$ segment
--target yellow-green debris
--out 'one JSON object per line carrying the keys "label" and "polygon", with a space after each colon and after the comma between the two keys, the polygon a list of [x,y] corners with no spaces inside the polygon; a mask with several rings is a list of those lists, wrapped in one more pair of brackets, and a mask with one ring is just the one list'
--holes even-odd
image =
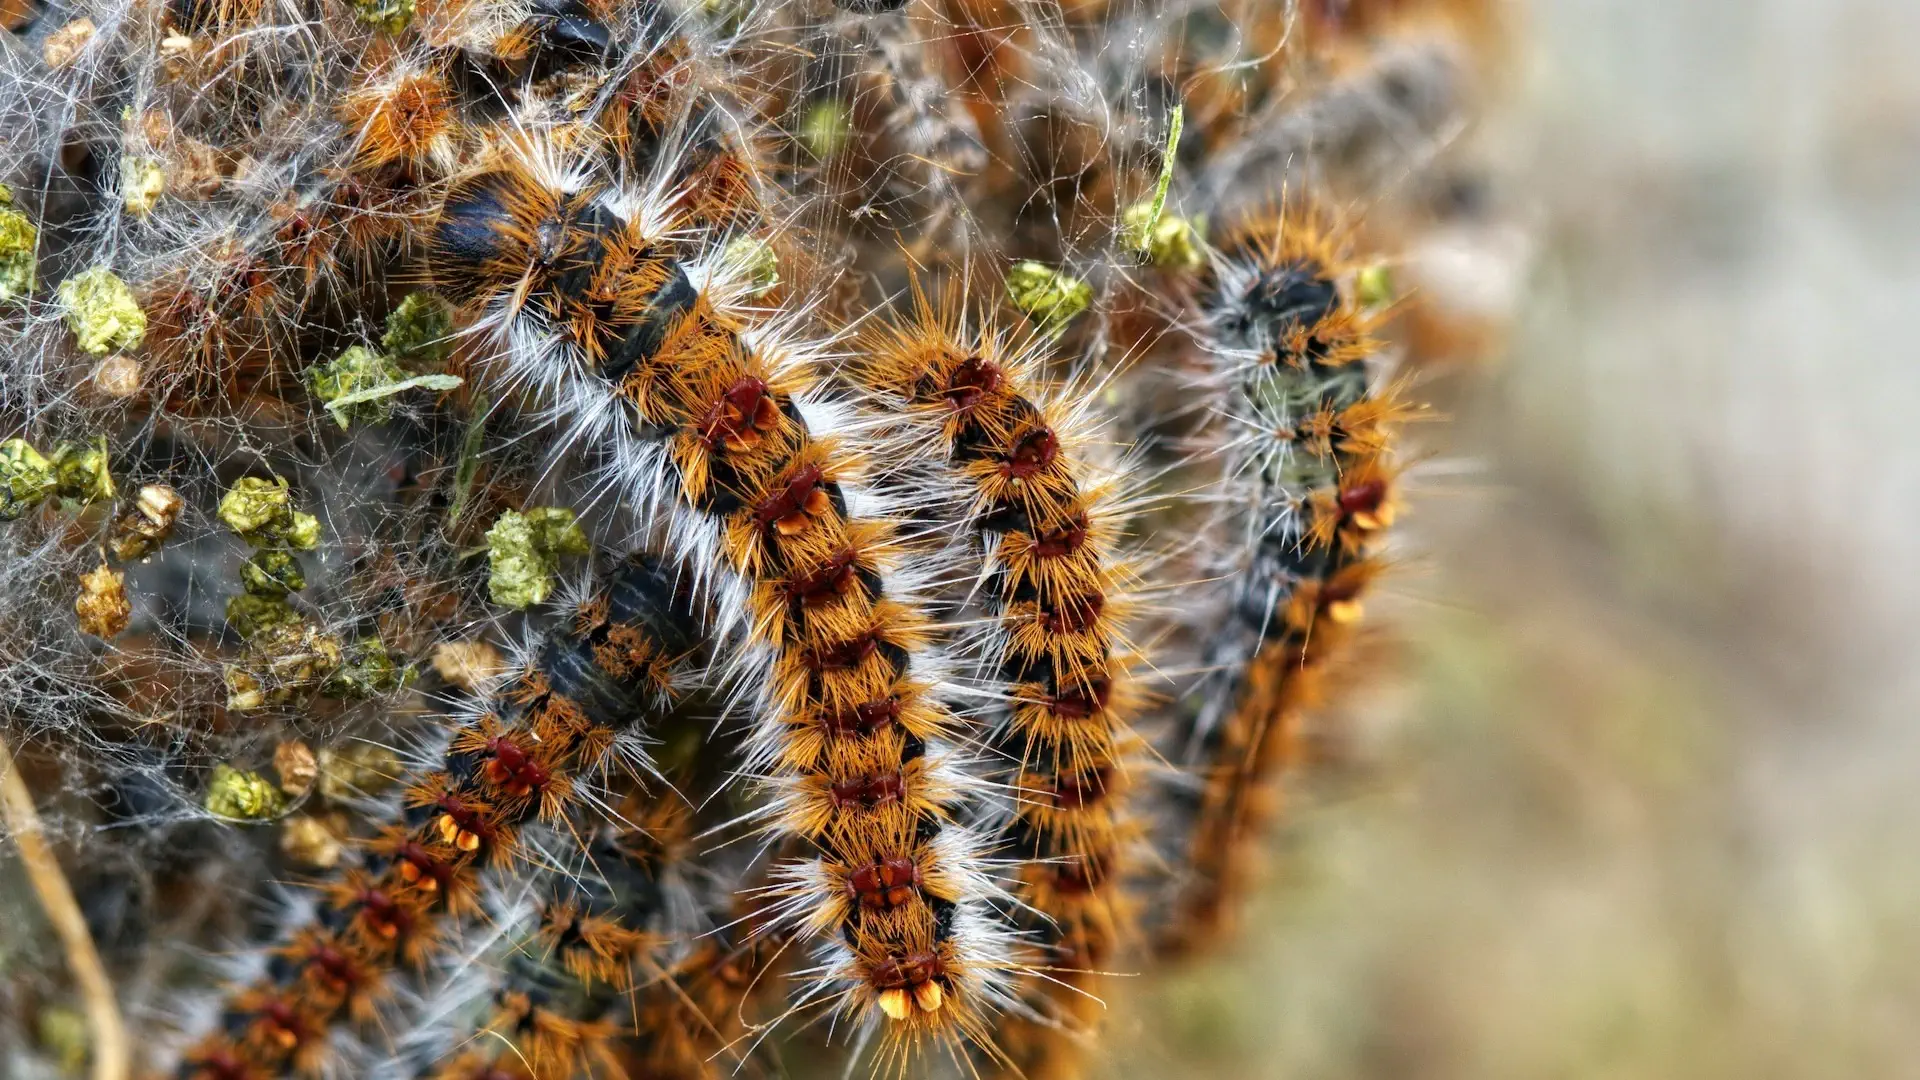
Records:
{"label": "yellow-green debris", "polygon": [[240,573],[242,584],[248,593],[260,596],[282,596],[304,588],[306,583],[298,560],[285,549],[271,548],[257,551],[241,566]]}
{"label": "yellow-green debris", "polygon": [[11,190],[0,184],[0,303],[22,300],[33,291],[36,279],[36,263],[37,229],[25,215],[12,208],[13,198]]}
{"label": "yellow-green debris", "polygon": [[586,554],[589,549],[588,540],[580,529],[571,510],[554,507],[536,507],[523,512],[508,511],[502,514],[486,534],[490,569],[490,596],[495,603],[521,610],[544,601],[550,593],[561,556]]}
{"label": "yellow-green debris", "polygon": [[0,444],[0,521],[11,521],[22,517],[53,494],[59,485],[54,464],[22,439],[14,437]]}
{"label": "yellow-green debris", "polygon": [[1201,256],[1194,223],[1183,218],[1162,216],[1177,158],[1177,151],[1184,124],[1184,106],[1176,106],[1171,113],[1167,145],[1163,153],[1162,167],[1152,196],[1125,209],[1122,215],[1123,234],[1128,244],[1155,265],[1173,268],[1192,268],[1199,265]]}
{"label": "yellow-green debris", "polygon": [[852,116],[846,105],[837,99],[827,98],[814,103],[803,116],[799,132],[801,144],[815,159],[824,160],[832,157],[848,146],[852,133]]}
{"label": "yellow-green debris", "polygon": [[283,544],[299,550],[311,550],[318,546],[319,524],[315,516],[293,510],[291,496],[286,480],[243,477],[221,499],[217,512],[218,518],[245,541],[257,548]]}
{"label": "yellow-green debris", "polygon": [[1372,309],[1383,307],[1394,300],[1394,283],[1390,269],[1383,263],[1376,263],[1361,269],[1356,276],[1355,287],[1357,298],[1362,307]]}
{"label": "yellow-green debris", "polygon": [[281,813],[286,805],[282,795],[272,783],[259,774],[222,763],[215,766],[204,804],[210,814],[228,820],[253,821],[269,819]]}
{"label": "yellow-green debris", "polygon": [[416,8],[414,0],[349,0],[357,18],[364,25],[391,35],[397,35],[406,29],[414,17]]}
{"label": "yellow-green debris", "polygon": [[124,208],[128,213],[142,217],[151,212],[166,188],[166,179],[161,161],[148,157],[126,157],[121,162],[121,191]]}
{"label": "yellow-green debris", "polygon": [[63,443],[56,447],[52,459],[57,481],[57,494],[63,498],[85,503],[112,499],[116,493],[109,469],[109,457],[103,435],[94,445],[88,446]]}
{"label": "yellow-green debris", "polygon": [[401,664],[395,654],[376,638],[364,638],[346,646],[343,663],[327,680],[326,693],[332,696],[352,699],[370,697],[397,689],[411,681],[415,673],[411,666]]}
{"label": "yellow-green debris", "polygon": [[764,239],[751,236],[741,236],[729,241],[723,252],[723,263],[740,271],[751,284],[751,292],[756,295],[771,289],[780,282],[778,257],[772,245]]}
{"label": "yellow-green debris", "polygon": [[1027,260],[1017,263],[1007,274],[1007,287],[1010,298],[1015,307],[1040,323],[1051,332],[1060,331],[1091,304],[1093,297],[1092,286],[1080,279],[1036,261]]}
{"label": "yellow-green debris", "polygon": [[453,311],[447,301],[432,292],[421,291],[408,294],[389,315],[381,342],[382,348],[396,361],[418,367],[438,367],[446,362],[452,352]]}
{"label": "yellow-green debris", "polygon": [[138,347],[144,337],[147,321],[129,286],[106,267],[93,267],[60,283],[56,296],[66,312],[66,320],[80,348],[93,355],[104,355],[115,350],[130,350]]}

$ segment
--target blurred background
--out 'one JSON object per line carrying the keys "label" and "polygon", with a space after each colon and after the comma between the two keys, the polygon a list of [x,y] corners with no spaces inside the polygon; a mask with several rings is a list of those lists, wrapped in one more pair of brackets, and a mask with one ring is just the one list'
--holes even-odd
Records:
{"label": "blurred background", "polygon": [[1232,958],[1132,987],[1114,1004],[1125,1036],[1111,1073],[1145,1077],[1431,1078],[1920,1077],[1920,578],[1911,556],[1920,515],[1920,78],[1920,5],[1879,0],[1530,0],[1505,97],[1470,138],[1495,162],[1503,211],[1531,250],[1518,327],[1492,367],[1431,384],[1454,422],[1431,426],[1393,598],[1370,609],[1393,630],[1391,677],[1365,688],[1333,722],[1351,747],[1344,764],[1299,784]]}

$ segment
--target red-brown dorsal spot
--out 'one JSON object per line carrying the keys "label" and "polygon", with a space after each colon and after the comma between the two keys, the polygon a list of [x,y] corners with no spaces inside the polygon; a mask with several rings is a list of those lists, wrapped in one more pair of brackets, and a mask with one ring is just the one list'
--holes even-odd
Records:
{"label": "red-brown dorsal spot", "polygon": [[935,954],[930,952],[911,952],[902,957],[890,957],[874,967],[869,977],[869,983],[879,989],[902,989],[928,982],[945,974],[943,961]]}
{"label": "red-brown dorsal spot", "polygon": [[849,670],[857,667],[878,649],[878,638],[870,631],[853,639],[811,650],[806,655],[806,662],[811,671],[818,673]]}
{"label": "red-brown dorsal spot", "polygon": [[1369,479],[1350,488],[1342,488],[1339,493],[1338,504],[1343,513],[1349,515],[1378,512],[1387,495],[1387,483],[1382,479]]}
{"label": "red-brown dorsal spot", "polygon": [[322,944],[314,947],[306,957],[306,967],[320,976],[336,991],[356,985],[361,981],[361,973],[358,966],[348,954],[330,944]]}
{"label": "red-brown dorsal spot", "polygon": [[830,791],[835,809],[856,808],[870,810],[899,801],[904,797],[904,782],[897,770],[867,775],[832,784]]}
{"label": "red-brown dorsal spot", "polygon": [[442,813],[439,823],[439,830],[444,841],[462,851],[472,852],[494,838],[494,827],[487,817],[485,807],[471,803],[451,792],[437,798],[436,804]]}
{"label": "red-brown dorsal spot", "polygon": [[816,606],[846,594],[857,577],[857,552],[851,547],[834,556],[817,569],[789,580],[787,590],[790,600],[803,606]]}
{"label": "red-brown dorsal spot", "polygon": [[1085,543],[1090,533],[1086,520],[1083,516],[1074,519],[1062,527],[1039,534],[1034,541],[1032,550],[1036,558],[1061,558],[1077,552]]}
{"label": "red-brown dorsal spot", "polygon": [[1041,608],[1041,618],[1044,628],[1051,634],[1069,634],[1082,632],[1094,625],[1104,609],[1105,600],[1103,595],[1094,594],[1065,598],[1052,608]]}
{"label": "red-brown dorsal spot", "polygon": [[284,1050],[291,1049],[301,1043],[303,1032],[297,1010],[291,1003],[282,998],[274,997],[267,1000],[257,1010],[256,1015],[270,1038]]}
{"label": "red-brown dorsal spot", "polygon": [[762,529],[778,531],[781,535],[793,535],[805,529],[808,517],[823,512],[830,503],[822,486],[823,472],[818,466],[809,464],[795,471],[780,488],[753,507],[755,519]]}
{"label": "red-brown dorsal spot", "polygon": [[1355,576],[1327,582],[1321,589],[1316,599],[1316,608],[1323,610],[1330,606],[1355,600],[1365,588],[1365,581]]}
{"label": "red-brown dorsal spot", "polygon": [[536,760],[510,736],[496,736],[488,741],[487,748],[491,755],[483,769],[487,781],[499,789],[515,797],[522,797],[544,788],[552,779],[548,769]]}
{"label": "red-brown dorsal spot", "polygon": [[384,891],[372,887],[359,891],[354,897],[354,903],[359,909],[360,917],[380,938],[391,941],[402,935],[410,926],[410,916]]}
{"label": "red-brown dorsal spot", "polygon": [[1085,719],[1106,708],[1111,694],[1111,683],[1108,679],[1100,678],[1064,690],[1056,694],[1048,704],[1048,710],[1058,717],[1070,719]]}
{"label": "red-brown dorsal spot", "polygon": [[738,452],[755,446],[763,434],[773,427],[779,416],[779,409],[765,381],[753,376],[742,376],[724,391],[707,410],[699,425],[702,440],[710,450],[726,449]]}
{"label": "red-brown dorsal spot", "polygon": [[1051,785],[1051,794],[1056,805],[1065,809],[1079,809],[1097,802],[1107,794],[1110,774],[1110,769],[1103,765],[1089,772],[1068,773],[1056,775]]}
{"label": "red-brown dorsal spot", "polygon": [[848,878],[847,888],[850,896],[864,907],[882,909],[899,908],[914,899],[922,882],[922,876],[918,866],[911,857],[892,857],[857,869]]}
{"label": "red-brown dorsal spot", "polygon": [[870,737],[887,726],[898,721],[900,713],[900,704],[896,698],[890,697],[884,700],[864,703],[829,714],[824,718],[823,725],[830,736],[841,738],[861,738]]}
{"label": "red-brown dorsal spot", "polygon": [[422,844],[409,840],[402,844],[394,853],[397,869],[402,879],[427,891],[445,890],[450,885],[454,876],[454,868],[441,860]]}
{"label": "red-brown dorsal spot", "polygon": [[964,412],[976,405],[985,396],[998,390],[1002,382],[1002,372],[996,364],[981,357],[970,356],[957,366],[944,388],[939,391],[956,412]]}
{"label": "red-brown dorsal spot", "polygon": [[1040,427],[1026,432],[1017,438],[1001,466],[1002,473],[1009,478],[1018,480],[1028,478],[1042,471],[1052,464],[1058,455],[1060,442],[1050,428]]}

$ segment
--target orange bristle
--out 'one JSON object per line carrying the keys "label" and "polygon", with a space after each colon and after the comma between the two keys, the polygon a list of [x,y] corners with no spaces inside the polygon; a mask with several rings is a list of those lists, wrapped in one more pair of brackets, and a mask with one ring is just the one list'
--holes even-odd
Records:
{"label": "orange bristle", "polygon": [[352,131],[358,150],[352,162],[355,172],[375,173],[396,165],[416,181],[446,173],[453,165],[460,131],[452,90],[441,70],[395,62],[369,70],[337,106],[338,119]]}

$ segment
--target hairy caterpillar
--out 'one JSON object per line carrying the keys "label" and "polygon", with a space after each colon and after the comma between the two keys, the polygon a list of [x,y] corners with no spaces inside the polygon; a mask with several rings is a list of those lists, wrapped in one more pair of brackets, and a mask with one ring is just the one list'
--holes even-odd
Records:
{"label": "hairy caterpillar", "polygon": [[1118,472],[1092,456],[1087,395],[1054,386],[1041,374],[1042,348],[968,322],[953,299],[939,308],[919,294],[911,318],[875,330],[860,341],[857,375],[899,419],[900,455],[924,457],[940,480],[957,491],[957,518],[984,555],[975,583],[991,621],[978,650],[984,680],[995,700],[991,751],[1008,766],[1009,803],[1001,835],[1012,854],[1024,860],[1015,897],[1035,914],[1032,930],[1047,947],[1051,976],[1022,987],[1037,1021],[1013,1019],[1005,1037],[1015,1071],[1033,1077],[1077,1075],[1077,1046],[1099,1001],[1092,988],[1132,935],[1133,912],[1122,881],[1138,830],[1126,806],[1139,742],[1127,723],[1139,702],[1126,669],[1130,649],[1124,637],[1135,570],[1120,552],[1129,497]]}
{"label": "hairy caterpillar", "polygon": [[702,579],[724,585],[722,625],[745,623],[752,644],[736,675],[761,681],[747,768],[769,779],[769,830],[814,845],[818,858],[787,867],[782,904],[790,920],[825,941],[802,1007],[820,997],[861,1021],[884,1016],[887,1053],[928,1039],[990,1045],[984,1024],[1009,960],[981,902],[990,892],[967,836],[950,821],[971,781],[942,743],[956,726],[916,664],[928,641],[924,618],[887,580],[901,557],[891,522],[859,513],[847,491],[860,462],[844,439],[820,434],[840,421],[812,383],[813,350],[779,322],[756,319],[738,300],[741,290],[725,257],[684,263],[663,222],[672,210],[558,167],[554,151],[537,140],[507,147],[492,166],[455,182],[436,220],[430,240],[436,281],[469,299],[475,327],[502,344],[493,361],[507,383],[534,386],[574,441],[599,446],[610,458],[608,484],[635,505],[673,514],[673,535],[703,561]]}
{"label": "hairy caterpillar", "polygon": [[445,992],[414,1010],[422,1025],[406,1038],[397,1061],[407,1073],[425,1073],[439,1080],[543,1080],[578,1075],[718,1080],[749,1063],[762,1006],[784,986],[778,962],[784,935],[755,933],[755,912],[740,907],[759,871],[732,849],[704,850],[694,830],[705,811],[730,812],[698,796],[711,789],[713,761],[687,751],[698,714],[676,715],[660,728],[664,790],[629,789],[606,819],[573,844],[550,836],[549,868],[497,886],[496,940],[475,951],[481,959],[449,958]]}
{"label": "hairy caterpillar", "polygon": [[1218,568],[1231,618],[1204,636],[1202,668],[1210,674],[1178,703],[1178,718],[1168,737],[1169,757],[1198,765],[1203,781],[1199,791],[1176,790],[1171,797],[1191,831],[1172,830],[1170,842],[1185,853],[1180,899],[1166,932],[1166,947],[1187,948],[1218,931],[1258,828],[1265,785],[1286,761],[1300,710],[1314,703],[1316,678],[1360,617],[1362,597],[1382,568],[1374,553],[1394,514],[1396,470],[1390,454],[1390,432],[1410,411],[1391,391],[1375,385],[1373,319],[1355,297],[1352,267],[1338,235],[1307,208],[1248,221],[1216,254],[1199,302],[1202,343],[1217,371],[1220,483],[1228,561]]}
{"label": "hairy caterpillar", "polygon": [[315,920],[279,948],[266,978],[234,995],[222,1013],[221,1028],[188,1051],[178,1075],[203,1080],[318,1072],[327,1066],[330,1029],[346,1020],[369,1020],[393,970],[424,965],[442,945],[445,923],[476,914],[481,869],[507,866],[520,856],[520,831],[530,823],[559,819],[589,795],[593,777],[622,762],[631,770],[645,761],[633,734],[648,712],[647,699],[671,685],[675,660],[692,650],[694,638],[671,568],[643,556],[620,570],[602,591],[547,637],[526,668],[487,701],[484,710],[454,731],[441,769],[420,778],[406,790],[404,817],[367,844],[368,864],[324,886]]}

